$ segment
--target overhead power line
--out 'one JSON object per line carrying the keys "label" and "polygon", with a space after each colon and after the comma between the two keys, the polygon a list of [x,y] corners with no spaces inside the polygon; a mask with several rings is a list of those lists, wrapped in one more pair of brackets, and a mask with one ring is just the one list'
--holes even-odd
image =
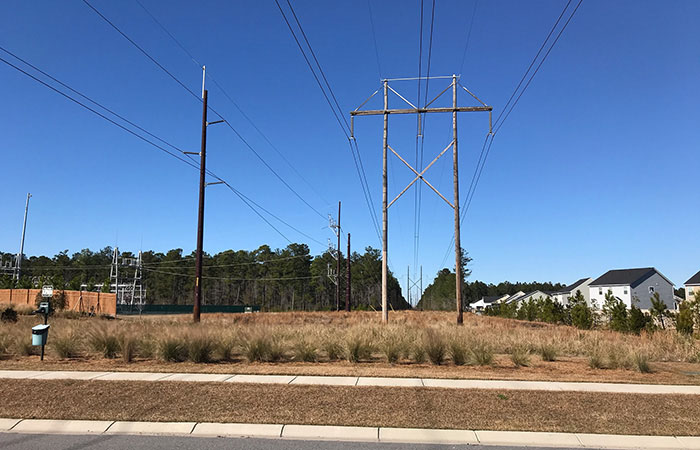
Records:
{"label": "overhead power line", "polygon": [[[207,70],[207,76],[217,88],[221,91],[224,96],[237,110],[243,117],[292,170],[325,204],[329,203],[324,197],[308,180],[286,157],[271,141],[268,137],[252,120],[217,80],[211,72],[211,70]],[[200,69],[204,64],[200,63],[184,45],[147,9],[140,0],[135,0],[139,5],[153,21],[190,59]]]}
{"label": "overhead power line", "polygon": [[[317,69],[315,69],[301,43],[287,15],[278,0],[274,0],[289,30],[314,78],[322,93],[343,133],[348,140],[351,151],[365,199],[375,231],[381,241],[381,236],[378,219],[362,162],[357,141],[351,138],[351,130],[329,82],[314,52],[299,20],[295,13],[290,1],[286,0],[292,14],[306,44],[316,64]],[[318,71],[325,84],[325,88],[316,71]],[[331,94],[330,98],[326,90]]]}
{"label": "overhead power line", "polygon": [[[469,190],[465,199],[461,214],[461,221],[464,221],[481,176],[484,167],[496,135],[501,128],[520,99],[560,38],[584,0],[579,0],[575,7],[538,63],[538,58],[546,46],[551,37],[556,30],[558,25],[568,9],[573,0],[569,0],[564,8],[519,82],[510,97],[508,101],[494,123],[494,131],[486,136],[475,171],[473,175]],[[451,242],[441,264],[443,267],[452,244]],[[537,64],[535,69],[528,78],[531,68]],[[527,81],[521,91],[520,88],[527,77]],[[511,104],[511,102],[515,97],[515,101]],[[454,242],[454,234],[451,241]]]}
{"label": "overhead power line", "polygon": [[[311,209],[318,215],[325,220],[326,216],[315,208],[284,180],[280,174],[270,166],[270,165],[243,137],[231,124],[223,115],[210,106],[207,108],[218,116],[236,135],[244,144],[284,185],[289,190],[307,206]],[[193,91],[183,82],[168,70],[137,43],[86,0],[82,1],[94,11],[94,12],[114,29],[158,67],[172,78],[182,87],[200,102],[202,102],[200,96]]]}
{"label": "overhead power line", "polygon": [[[1,57],[0,61],[29,77],[48,88],[91,112],[101,118],[116,126],[193,168],[199,171],[199,165],[190,159],[186,159],[119,123],[113,119],[51,85]],[[226,181],[207,169],[207,174],[222,182],[235,194],[258,216],[286,240],[291,243],[292,241],[260,213],[253,205],[285,225],[317,243],[324,245],[321,241],[315,239],[272,213],[233,187]],[[130,121],[117,113],[92,99],[47,73],[2,47],[0,47],[2,51],[16,58],[67,89],[73,92],[118,118],[171,147],[187,157],[183,150],[170,143]]]}

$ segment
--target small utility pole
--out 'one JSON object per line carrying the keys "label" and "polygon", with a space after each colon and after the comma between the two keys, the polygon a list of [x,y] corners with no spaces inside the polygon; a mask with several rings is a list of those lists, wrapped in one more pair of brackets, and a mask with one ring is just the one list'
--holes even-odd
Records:
{"label": "small utility pole", "polygon": [[350,312],[351,308],[351,252],[350,239],[351,235],[348,232],[347,241],[347,254],[346,256],[347,260],[346,264],[347,268],[346,281],[346,297],[345,308],[346,312]]}
{"label": "small utility pole", "polygon": [[406,299],[410,305],[410,294],[411,290],[410,275],[410,266],[411,265],[407,266],[407,274],[406,295]]}
{"label": "small utility pole", "polygon": [[336,273],[338,277],[338,281],[336,284],[336,311],[340,310],[339,300],[340,302],[340,272],[341,250],[340,252],[341,238],[341,203],[339,200],[338,205],[338,220],[336,233],[337,235],[337,250]]}
{"label": "small utility pole", "polygon": [[452,89],[453,97],[452,119],[453,123],[453,176],[454,198],[455,255],[456,265],[455,269],[456,281],[456,294],[457,324],[463,324],[462,286],[463,276],[461,266],[461,251],[460,228],[460,210],[459,187],[458,164],[458,144],[457,121],[457,80],[456,75],[453,75]]}
{"label": "small utility pole", "polygon": [[203,239],[204,217],[204,206],[206,179],[205,181],[206,171],[205,167],[206,161],[206,144],[207,122],[207,107],[208,91],[203,88],[203,111],[201,140],[200,163],[199,203],[198,216],[197,239],[197,244],[195,268],[195,284],[193,314],[193,322],[200,322],[201,294],[202,259]]}
{"label": "small utility pole", "polygon": [[31,198],[31,193],[27,193],[23,223],[21,238],[20,248],[17,257],[15,272],[15,279],[19,280],[20,276],[21,264],[23,257],[23,251],[25,236],[26,226],[27,220],[29,199]]}

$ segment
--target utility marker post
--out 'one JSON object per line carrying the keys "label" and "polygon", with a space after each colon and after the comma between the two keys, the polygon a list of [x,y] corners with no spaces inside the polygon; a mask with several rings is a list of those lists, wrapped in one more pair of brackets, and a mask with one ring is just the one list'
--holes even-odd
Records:
{"label": "utility marker post", "polygon": [[[460,223],[459,200],[459,187],[457,131],[457,112],[489,112],[489,133],[491,133],[491,117],[492,107],[488,106],[465,87],[459,84],[468,94],[478,102],[481,106],[457,106],[457,91],[458,79],[456,75],[448,76],[405,78],[382,81],[382,86],[384,101],[382,110],[360,110],[366,103],[380,91],[376,91],[356,109],[350,112],[351,118],[351,131],[354,131],[354,116],[383,115],[384,119],[383,148],[383,200],[382,204],[383,214],[382,261],[382,323],[388,323],[387,301],[388,295],[388,209],[395,202],[419,179],[432,190],[454,210],[455,244],[455,259],[457,324],[463,324],[463,307],[461,295],[462,285]],[[438,113],[452,112],[453,133],[452,141],[420,172],[411,166],[398,152],[388,145],[388,114],[411,114]],[[428,79],[451,79],[451,83],[434,98],[423,107],[416,107],[389,85],[389,81],[420,81]],[[453,177],[454,197],[452,203],[424,178],[424,174],[441,157],[445,154],[451,146],[453,151]],[[415,178],[390,202],[388,202],[387,169],[387,150],[389,150],[415,174]],[[389,89],[411,108],[395,109],[388,109],[388,93]],[[452,87],[452,107],[428,107],[450,89]],[[409,286],[409,299],[410,297],[410,280],[407,279]]]}

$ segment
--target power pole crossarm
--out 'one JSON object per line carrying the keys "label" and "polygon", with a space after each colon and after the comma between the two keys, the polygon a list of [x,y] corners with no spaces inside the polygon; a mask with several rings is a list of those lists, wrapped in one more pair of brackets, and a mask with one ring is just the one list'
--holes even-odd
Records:
{"label": "power pole crossarm", "polygon": [[447,107],[425,108],[401,109],[370,110],[350,111],[351,116],[383,115],[384,114],[405,114],[428,113],[460,112],[481,112],[492,111],[493,108],[489,106],[478,106],[474,107]]}

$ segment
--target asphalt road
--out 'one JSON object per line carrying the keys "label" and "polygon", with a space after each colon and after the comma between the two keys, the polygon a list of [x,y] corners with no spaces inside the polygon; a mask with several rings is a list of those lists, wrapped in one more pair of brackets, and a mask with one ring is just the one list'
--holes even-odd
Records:
{"label": "asphalt road", "polygon": [[[139,449],[162,450],[194,449],[201,450],[300,450],[405,450],[510,450],[521,449],[524,447],[504,447],[465,445],[446,445],[367,443],[312,441],[269,439],[203,438],[195,437],[103,435],[53,435],[0,433],[0,447],[4,450],[78,450],[86,449],[105,450]],[[537,447],[527,447],[532,450]]]}

